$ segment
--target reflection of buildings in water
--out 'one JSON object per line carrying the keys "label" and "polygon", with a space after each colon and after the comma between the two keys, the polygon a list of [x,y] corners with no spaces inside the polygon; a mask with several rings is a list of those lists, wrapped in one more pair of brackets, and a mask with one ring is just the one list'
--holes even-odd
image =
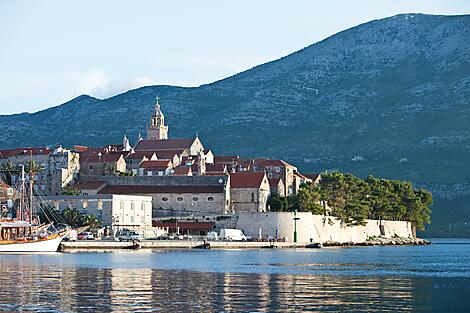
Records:
{"label": "reflection of buildings in water", "polygon": [[219,288],[222,282],[220,274],[188,271],[164,270],[152,270],[153,302],[155,309],[159,308],[166,312],[188,312],[193,311],[197,312],[202,311],[206,312],[217,311],[221,311],[215,309],[217,302],[214,300],[220,292],[217,288]]}
{"label": "reflection of buildings in water", "polygon": [[[177,312],[263,311],[276,312],[314,310],[347,311],[407,311],[429,308],[429,304],[435,305],[438,298],[445,304],[445,297],[451,298],[459,295],[436,295],[433,291],[437,278],[310,275],[282,275],[223,273],[211,273],[171,270],[139,269],[110,269],[82,268],[70,266],[50,266],[23,256],[15,262],[4,261],[0,257],[0,281],[1,291],[0,304],[13,303],[25,307],[29,305],[66,311],[125,312],[131,308],[136,311],[157,310],[164,312]],[[131,258],[131,255],[119,255],[120,258]]]}
{"label": "reflection of buildings in water", "polygon": [[110,305],[112,309],[112,312],[124,312],[130,308],[133,310],[144,310],[152,308],[152,297],[153,289],[151,277],[152,277],[152,270],[144,268],[140,269],[119,268],[115,269],[112,269],[110,275],[111,280],[110,301]]}
{"label": "reflection of buildings in water", "polygon": [[111,312],[111,306],[110,295],[111,283],[110,279],[111,275],[111,270],[107,269],[85,268],[75,267],[71,269],[67,267],[62,267],[61,282],[59,286],[61,302],[60,306],[62,310],[69,311],[83,311],[90,310],[94,307],[96,311],[103,312]]}
{"label": "reflection of buildings in water", "polygon": [[272,295],[271,294],[269,284],[270,276],[266,274],[261,275],[257,274],[223,273],[223,286],[218,287],[223,291],[223,311],[238,311],[242,308],[247,311],[263,311],[267,309],[267,306]]}

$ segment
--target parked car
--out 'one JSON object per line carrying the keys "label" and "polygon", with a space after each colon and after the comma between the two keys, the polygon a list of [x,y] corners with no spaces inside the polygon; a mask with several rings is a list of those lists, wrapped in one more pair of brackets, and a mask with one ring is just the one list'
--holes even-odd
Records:
{"label": "parked car", "polygon": [[133,230],[125,229],[122,230],[118,231],[118,233],[116,234],[119,241],[140,241],[141,239],[141,235]]}
{"label": "parked car", "polygon": [[241,230],[237,229],[221,229],[220,234],[220,238],[221,240],[236,241],[247,241],[247,237],[245,236]]}
{"label": "parked car", "polygon": [[206,238],[207,236],[207,240],[218,240],[219,238],[218,234],[216,234],[218,233],[214,231],[210,231],[209,233],[208,231]]}
{"label": "parked car", "polygon": [[79,240],[93,240],[95,239],[92,232],[83,232],[79,234],[78,233],[77,238]]}

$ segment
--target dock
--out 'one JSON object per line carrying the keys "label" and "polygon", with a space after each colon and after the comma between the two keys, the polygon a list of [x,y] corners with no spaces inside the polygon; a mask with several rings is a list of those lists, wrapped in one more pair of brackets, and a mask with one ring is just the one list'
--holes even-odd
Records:
{"label": "dock", "polygon": [[[303,248],[307,247],[308,243],[276,242],[226,241],[208,241],[211,249],[246,249],[291,248]],[[91,240],[87,241],[70,241],[61,243],[61,247],[62,251],[79,250],[103,250],[126,249],[131,249],[135,247],[135,243],[131,242],[123,242],[107,240]],[[138,242],[138,248],[147,249],[190,249],[197,248],[203,245],[204,241],[171,240],[170,240],[143,240]]]}

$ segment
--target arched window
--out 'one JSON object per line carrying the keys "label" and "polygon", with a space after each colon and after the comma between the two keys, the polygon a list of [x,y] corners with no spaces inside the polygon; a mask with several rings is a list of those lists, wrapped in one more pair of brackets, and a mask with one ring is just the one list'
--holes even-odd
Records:
{"label": "arched window", "polygon": [[214,198],[212,197],[208,197],[208,201],[212,202],[213,200],[214,202]]}
{"label": "arched window", "polygon": [[193,201],[198,201],[199,199],[199,198],[195,196],[195,197],[192,198]]}
{"label": "arched window", "polygon": [[163,201],[165,202],[169,200],[168,199],[167,197],[163,197],[162,200]]}
{"label": "arched window", "polygon": [[178,196],[177,201],[181,201],[179,202],[183,201],[183,197],[179,197]]}

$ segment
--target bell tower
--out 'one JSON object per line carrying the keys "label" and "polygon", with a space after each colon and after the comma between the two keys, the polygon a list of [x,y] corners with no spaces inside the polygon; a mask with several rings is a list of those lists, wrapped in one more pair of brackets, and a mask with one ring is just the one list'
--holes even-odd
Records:
{"label": "bell tower", "polygon": [[168,139],[168,127],[169,126],[165,125],[164,116],[161,110],[159,102],[159,97],[157,97],[154,111],[152,114],[150,124],[147,129],[147,139],[154,140],[161,140]]}

